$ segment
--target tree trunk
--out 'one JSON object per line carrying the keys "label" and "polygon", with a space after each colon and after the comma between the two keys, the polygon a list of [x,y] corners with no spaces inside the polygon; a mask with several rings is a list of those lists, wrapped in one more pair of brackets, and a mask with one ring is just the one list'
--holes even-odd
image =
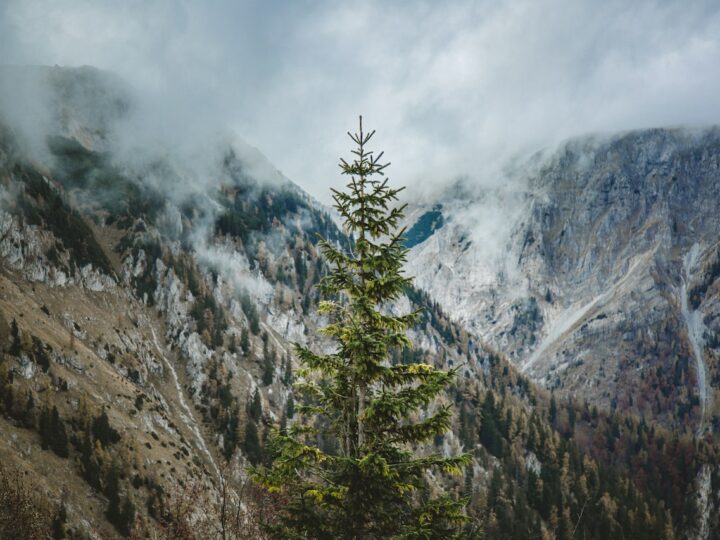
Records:
{"label": "tree trunk", "polygon": [[361,449],[364,444],[364,420],[363,418],[365,405],[366,391],[366,386],[363,382],[359,387],[358,392],[358,399],[357,422],[357,438],[358,450]]}

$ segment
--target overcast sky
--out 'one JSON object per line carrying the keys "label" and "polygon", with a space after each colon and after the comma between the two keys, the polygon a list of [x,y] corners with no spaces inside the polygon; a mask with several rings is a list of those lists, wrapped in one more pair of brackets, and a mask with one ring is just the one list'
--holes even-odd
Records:
{"label": "overcast sky", "polygon": [[497,165],[515,153],[538,149],[575,135],[655,126],[720,124],[720,1],[555,1],[453,2],[191,1],[7,0],[0,2],[0,62],[12,64],[91,65],[116,72],[141,91],[165,96],[180,118],[200,117],[227,124],[249,143],[259,148],[283,173],[325,202],[328,186],[338,184],[337,158],[351,147],[344,133],[355,126],[357,115],[363,113],[367,125],[378,130],[377,143],[393,163],[389,173],[394,180],[413,186],[437,185],[462,174],[481,182],[491,180]]}

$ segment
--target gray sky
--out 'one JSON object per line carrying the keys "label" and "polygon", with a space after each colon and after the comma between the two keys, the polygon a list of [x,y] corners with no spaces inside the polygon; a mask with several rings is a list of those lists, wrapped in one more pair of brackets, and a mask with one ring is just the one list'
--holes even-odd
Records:
{"label": "gray sky", "polygon": [[194,126],[193,118],[230,125],[244,139],[260,149],[283,173],[325,202],[329,185],[338,185],[337,158],[351,147],[343,133],[355,126],[358,113],[363,113],[367,125],[378,130],[377,143],[393,163],[391,178],[420,190],[465,174],[479,182],[492,181],[498,166],[510,155],[552,145],[565,138],[583,133],[671,125],[703,125],[720,123],[720,1],[557,1],[551,0],[423,2],[189,1],[7,0],[0,5],[0,64],[92,65],[117,72],[139,90],[162,98],[167,108],[175,109],[181,125]]}

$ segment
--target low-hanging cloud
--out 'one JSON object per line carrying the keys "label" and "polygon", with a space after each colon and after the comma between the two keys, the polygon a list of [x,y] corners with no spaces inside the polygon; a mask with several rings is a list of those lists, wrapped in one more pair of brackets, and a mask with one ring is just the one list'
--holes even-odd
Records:
{"label": "low-hanging cloud", "polygon": [[350,143],[343,136],[362,112],[368,126],[378,129],[377,144],[392,159],[391,177],[420,191],[463,175],[478,183],[495,184],[501,166],[510,156],[548,146],[573,135],[668,125],[705,125],[720,122],[720,5],[713,1],[537,1],[379,2],[356,4],[329,2],[157,2],[9,1],[0,8],[0,63],[90,65],[114,71],[142,93],[155,97],[147,103],[168,109],[168,124],[145,129],[160,138],[184,132],[189,150],[201,150],[217,126],[229,126],[257,147],[289,177],[325,202],[329,186],[340,183],[336,157],[347,154]]}

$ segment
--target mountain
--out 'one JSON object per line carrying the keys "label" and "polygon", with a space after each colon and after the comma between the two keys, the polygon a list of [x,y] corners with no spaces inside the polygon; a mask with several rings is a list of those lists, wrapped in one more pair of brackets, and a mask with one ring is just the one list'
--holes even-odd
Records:
{"label": "mountain", "polygon": [[[179,140],[154,140],[141,129],[154,122],[133,90],[112,75],[92,68],[34,68],[4,71],[0,131],[0,515],[0,534],[34,538],[30,524],[52,527],[57,537],[98,538],[129,536],[132,528],[171,538],[258,537],[258,525],[282,510],[282,501],[247,482],[247,465],[265,463],[273,453],[267,442],[271,428],[297,422],[291,388],[297,369],[292,342],[327,350],[333,346],[318,335],[317,282],[328,268],[317,248],[318,234],[347,249],[352,243],[325,209],[281,174],[256,150],[224,131]],[[719,522],[718,448],[712,436],[712,409],[709,399],[695,403],[699,357],[710,367],[714,302],[710,225],[679,218],[694,205],[696,190],[684,195],[687,207],[671,207],[679,222],[669,226],[670,240],[659,242],[667,227],[656,218],[635,216],[615,168],[631,167],[621,150],[589,152],[579,141],[562,156],[521,166],[517,178],[534,167],[533,181],[470,199],[467,186],[457,185],[453,196],[416,209],[409,215],[410,270],[418,286],[388,310],[423,309],[422,321],[410,333],[416,348],[393,351],[393,363],[420,360],[456,370],[457,381],[442,399],[455,405],[454,429],[431,445],[444,452],[472,451],[473,463],[462,478],[427,477],[429,487],[469,497],[469,538],[482,528],[488,538],[572,537],[707,538]],[[663,407],[645,415],[637,398],[631,405],[603,394],[625,388],[608,368],[592,391],[575,392],[569,374],[594,365],[589,356],[580,365],[552,371],[560,347],[597,354],[610,349],[622,318],[630,298],[636,303],[624,323],[647,335],[639,314],[657,317],[664,341],[649,336],[622,340],[634,362],[648,362],[651,349],[685,358],[676,384]],[[716,135],[657,132],[653,135],[697,149]],[[497,227],[474,231],[463,219],[494,206]],[[603,230],[613,237],[587,253],[578,246],[581,232],[591,238]],[[713,186],[707,186],[697,212],[711,220]],[[627,224],[607,209],[608,200],[627,203]],[[649,289],[649,280],[682,275],[685,281]],[[670,420],[671,403],[683,404],[686,417]],[[604,192],[600,168],[618,177]],[[660,376],[657,361],[641,381]],[[707,368],[706,390],[713,387],[712,367]],[[336,442],[319,438],[317,443],[330,450]],[[661,200],[659,179],[651,214]],[[24,516],[28,501],[39,511]],[[592,315],[596,325],[578,329]],[[698,159],[713,160],[710,149]]]}
{"label": "mountain", "polygon": [[[670,427],[712,434],[719,426],[713,388],[718,385],[718,355],[720,351],[720,214],[716,211],[720,204],[720,128],[693,131],[659,129],[626,133],[607,138],[594,137],[572,140],[550,155],[537,155],[511,173],[507,186],[475,194],[460,186],[460,192],[426,206],[442,207],[439,217],[446,223],[411,250],[409,269],[418,282],[451,316],[494,347],[507,353],[522,372],[558,394],[585,398],[606,408],[616,408],[659,421]],[[492,206],[498,218],[507,217],[505,224],[492,223],[486,213]],[[473,215],[485,215],[479,222]]]}

